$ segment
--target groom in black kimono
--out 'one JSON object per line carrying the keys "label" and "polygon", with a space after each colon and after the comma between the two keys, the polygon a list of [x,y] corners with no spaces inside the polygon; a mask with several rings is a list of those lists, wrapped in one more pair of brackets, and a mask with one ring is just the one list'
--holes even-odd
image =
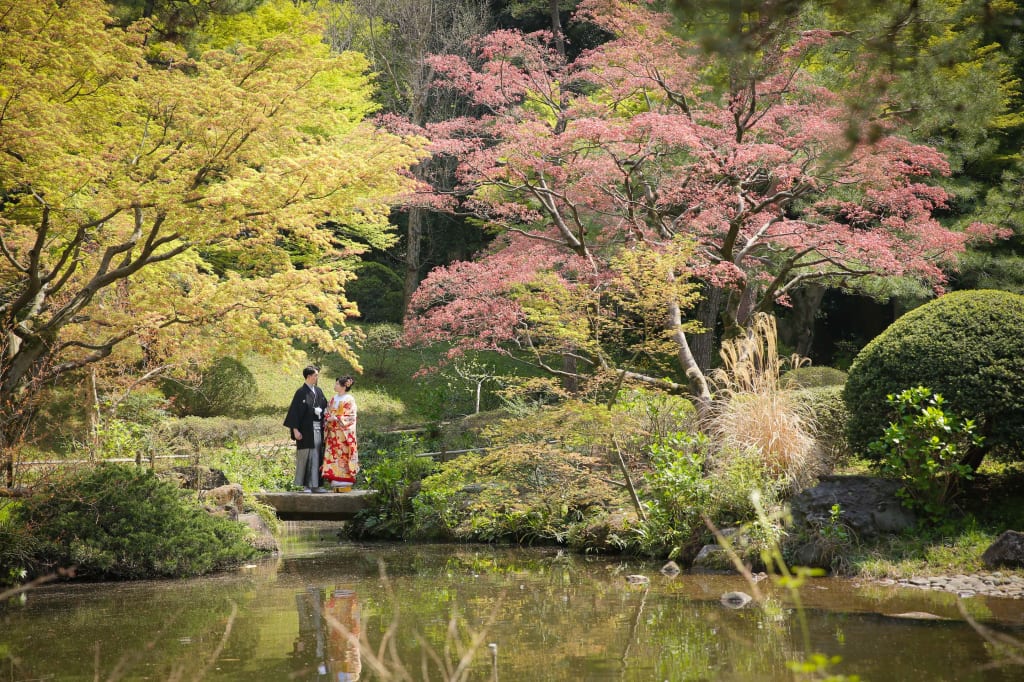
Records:
{"label": "groom in black kimono", "polygon": [[304,492],[327,492],[318,486],[323,446],[323,419],[328,402],[323,392],[317,385],[319,370],[313,366],[308,366],[303,371],[304,383],[295,393],[283,424],[290,429],[290,436],[296,443],[296,468],[294,484],[303,488]]}

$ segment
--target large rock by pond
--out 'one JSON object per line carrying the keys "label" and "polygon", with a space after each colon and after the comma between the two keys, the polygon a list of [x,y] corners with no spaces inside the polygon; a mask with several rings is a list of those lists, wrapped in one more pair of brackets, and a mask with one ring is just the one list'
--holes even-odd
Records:
{"label": "large rock by pond", "polygon": [[[832,570],[842,563],[845,547],[857,540],[869,540],[884,534],[900,532],[913,527],[917,521],[914,514],[903,507],[897,493],[901,487],[898,481],[867,476],[822,476],[818,485],[800,492],[790,501],[793,523],[787,542],[787,554],[794,565]],[[832,514],[837,504],[839,515]]]}
{"label": "large rock by pond", "polygon": [[231,483],[223,471],[206,466],[180,466],[174,467],[169,471],[169,476],[176,480],[180,487],[195,490],[208,490],[220,487]]}
{"label": "large rock by pond", "polygon": [[982,556],[982,560],[987,568],[992,569],[1003,567],[1016,568],[1024,568],[1024,533],[1011,530],[1007,530],[998,537],[985,551]]}
{"label": "large rock by pond", "polygon": [[725,548],[716,544],[703,546],[694,560],[690,569],[692,573],[736,573],[736,568]]}
{"label": "large rock by pond", "polygon": [[177,483],[180,487],[198,491],[198,497],[207,513],[216,516],[221,516],[246,525],[253,531],[248,540],[257,550],[265,552],[277,552],[279,547],[272,531],[259,515],[250,511],[246,513],[245,493],[242,486],[237,483],[230,483],[223,471],[204,466],[184,466],[172,468],[165,476]]}
{"label": "large rock by pond", "polygon": [[244,492],[242,486],[238,483],[225,485],[209,490],[200,491],[199,496],[208,512],[214,515],[226,516],[236,521],[244,508]]}
{"label": "large rock by pond", "polygon": [[[746,534],[742,528],[723,528],[720,532],[728,543],[732,551],[748,571],[760,572],[765,569],[764,562],[755,542]],[[692,563],[689,572],[698,574],[715,573],[736,573],[737,569],[729,550],[718,544],[703,546]]]}
{"label": "large rock by pond", "polygon": [[842,476],[821,476],[818,485],[801,491],[791,501],[791,509],[795,531],[803,529],[815,531],[831,523],[832,507],[838,504],[841,512],[839,521],[861,539],[871,539],[883,534],[897,533],[912,528],[916,522],[916,518],[912,512],[904,508],[896,494],[901,487],[898,481],[862,475]]}
{"label": "large rock by pond", "polygon": [[271,530],[259,515],[255,513],[245,513],[238,516],[238,521],[248,526],[252,531],[250,542],[257,550],[265,552],[277,552],[279,549],[279,545]]}

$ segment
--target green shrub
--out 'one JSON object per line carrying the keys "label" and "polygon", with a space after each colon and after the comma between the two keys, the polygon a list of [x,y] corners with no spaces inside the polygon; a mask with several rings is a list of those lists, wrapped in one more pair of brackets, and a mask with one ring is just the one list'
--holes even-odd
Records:
{"label": "green shrub", "polygon": [[161,388],[165,395],[174,399],[174,408],[178,414],[203,417],[224,416],[242,416],[249,411],[254,401],[256,387],[254,377],[247,367],[237,359],[229,357],[220,357],[201,373],[198,382],[194,384],[168,379],[161,382]]}
{"label": "green shrub", "polygon": [[668,394],[661,391],[651,390],[641,386],[620,391],[615,407],[616,413],[616,421],[622,423],[623,418],[630,427],[619,431],[620,445],[626,453],[647,453],[654,443],[673,434],[690,430],[694,427],[697,417],[693,403],[685,397]]}
{"label": "green shrub", "polygon": [[413,525],[413,499],[420,489],[421,481],[435,470],[436,465],[430,457],[418,457],[413,451],[418,449],[415,439],[407,439],[405,446],[391,450],[388,454],[378,451],[375,456],[362,458],[361,485],[378,492],[373,508],[361,511],[356,518],[346,525],[346,532],[352,537],[369,537],[389,539],[399,539],[407,536]]}
{"label": "green shrub", "polygon": [[44,575],[62,567],[74,566],[78,577],[94,579],[133,579],[198,575],[235,564],[251,557],[254,551],[246,541],[247,530],[239,523],[208,515],[189,493],[141,468],[117,465],[103,465],[76,472],[62,479],[54,479],[43,485],[13,509],[11,522],[29,529],[36,543],[35,552],[25,567],[30,576]]}
{"label": "green shrub", "polygon": [[[786,482],[772,473],[757,453],[724,453],[714,448],[707,436],[678,433],[664,439],[651,448],[650,469],[644,476],[644,498],[647,508],[648,520],[638,525],[634,533],[623,537],[623,547],[646,554],[679,557],[690,560],[708,538],[709,533],[703,521],[705,516],[720,528],[755,522],[758,516],[750,495],[757,490],[764,505],[775,505]],[[750,546],[743,549],[755,556],[760,547]]]}
{"label": "green shrub", "polygon": [[359,344],[360,356],[364,364],[365,369],[371,374],[377,376],[385,376],[389,374],[394,361],[398,354],[398,345],[402,341],[404,332],[401,325],[393,323],[382,323],[378,324],[366,325],[363,329],[364,337]]}
{"label": "green shrub", "polygon": [[809,416],[808,422],[811,434],[818,446],[822,462],[822,472],[827,473],[848,462],[852,455],[847,438],[848,413],[843,398],[843,385],[827,385],[821,387],[800,389],[793,392],[794,398],[801,406],[801,412]]}
{"label": "green shrub", "polygon": [[644,477],[648,519],[645,525],[651,527],[637,537],[642,553],[665,553],[674,557],[688,545],[693,551],[703,544],[700,540],[706,533],[701,515],[709,512],[712,505],[712,481],[705,476],[710,445],[706,436],[681,433],[668,436],[651,447],[650,470]]}
{"label": "green shrub", "polygon": [[425,479],[421,491],[414,501],[417,536],[480,542],[513,541],[522,543],[545,542],[565,543],[574,525],[585,524],[596,514],[603,514],[611,502],[624,503],[626,499],[591,470],[596,463],[593,458],[571,452],[546,443],[524,443],[516,446],[497,447],[486,452],[466,454],[441,466],[437,473]]}
{"label": "green shrub", "polygon": [[26,568],[29,564],[36,550],[36,543],[35,539],[23,524],[17,523],[12,519],[13,511],[19,503],[12,500],[0,500],[0,587],[21,583],[27,575]]}
{"label": "green shrub", "polygon": [[202,464],[224,472],[229,481],[240,483],[245,491],[276,491],[287,490],[293,486],[295,467],[295,447],[289,442],[283,442],[275,445],[247,446],[233,443],[223,448],[216,449],[204,454],[200,459]]}
{"label": "green shrub", "polygon": [[785,372],[780,378],[780,387],[786,389],[797,389],[818,388],[830,386],[842,386],[847,381],[847,374],[842,370],[826,366],[801,366]]}
{"label": "green shrub", "polygon": [[1019,457],[1024,447],[1024,333],[1024,296],[1000,291],[979,290],[949,293],[902,316],[860,352],[850,370],[844,394],[849,413],[848,433],[853,451],[868,454],[868,445],[882,435],[892,416],[885,397],[915,386],[925,386],[942,395],[957,413],[977,421],[980,435],[985,437],[985,447],[969,454],[970,463],[976,467],[985,454]]}
{"label": "green shrub", "polygon": [[887,402],[895,411],[896,419],[890,423],[883,436],[869,446],[869,451],[879,460],[882,473],[902,481],[904,488],[897,492],[906,506],[920,513],[931,522],[937,523],[948,515],[950,503],[960,491],[961,481],[970,479],[973,473],[971,467],[961,463],[964,453],[969,447],[981,444],[981,437],[976,434],[974,421],[945,414],[943,397],[923,387],[917,387],[887,397]]}
{"label": "green shrub", "polygon": [[115,413],[116,418],[144,425],[152,425],[164,421],[168,416],[168,402],[166,398],[160,391],[151,388],[147,390],[137,390],[130,393],[117,405]]}
{"label": "green shrub", "polygon": [[245,443],[254,441],[269,442],[282,442],[287,440],[287,429],[281,425],[286,411],[282,410],[278,415],[263,415],[237,419],[226,417],[199,417],[191,416],[168,420],[162,423],[167,437],[181,447],[187,447],[196,453],[215,448],[227,446],[236,443]]}

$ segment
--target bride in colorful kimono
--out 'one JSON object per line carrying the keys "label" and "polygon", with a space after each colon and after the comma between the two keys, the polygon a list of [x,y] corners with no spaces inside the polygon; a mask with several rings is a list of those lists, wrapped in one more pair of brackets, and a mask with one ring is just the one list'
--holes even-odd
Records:
{"label": "bride in colorful kimono", "polygon": [[335,394],[330,400],[325,418],[325,446],[321,480],[328,481],[335,492],[348,492],[354,484],[359,468],[356,433],[357,411],[354,398],[349,392],[354,382],[351,377],[346,376],[335,380]]}

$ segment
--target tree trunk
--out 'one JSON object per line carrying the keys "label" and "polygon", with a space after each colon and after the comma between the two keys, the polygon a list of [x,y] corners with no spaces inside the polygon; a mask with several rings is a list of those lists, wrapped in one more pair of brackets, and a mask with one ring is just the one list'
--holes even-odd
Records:
{"label": "tree trunk", "polygon": [[424,209],[414,206],[409,209],[407,229],[407,238],[405,258],[405,274],[403,304],[403,317],[408,314],[411,298],[420,282],[420,274],[424,213]]}
{"label": "tree trunk", "polygon": [[98,390],[96,378],[96,372],[93,368],[89,375],[86,388],[88,393],[87,398],[87,404],[91,404],[91,409],[88,410],[88,427],[91,439],[91,453],[90,458],[97,458],[99,449],[99,431],[101,427],[101,407],[98,395]]}
{"label": "tree trunk", "polygon": [[560,19],[559,6],[559,0],[549,0],[549,4],[552,32],[555,42],[556,48],[560,56],[564,58],[566,56],[564,36],[563,30]]}
{"label": "tree trunk", "polygon": [[707,331],[702,334],[690,334],[690,344],[697,366],[705,373],[710,370],[715,346],[715,330],[721,305],[723,290],[706,283],[703,288],[703,295],[696,309],[696,318]]}
{"label": "tree trunk", "polygon": [[711,402],[711,396],[705,373],[699,366],[691,350],[686,334],[682,328],[682,320],[681,311],[678,301],[673,300],[668,303],[666,326],[678,348],[677,355],[680,366],[687,377],[698,414],[702,418],[706,415]]}
{"label": "tree trunk", "polygon": [[789,344],[793,346],[796,353],[803,357],[809,357],[811,353],[814,339],[815,321],[826,291],[825,287],[817,285],[810,285],[794,290],[791,295],[792,309],[786,317],[789,322],[789,330],[785,336]]}
{"label": "tree trunk", "polygon": [[[17,343],[10,343],[7,349],[7,356],[3,358],[0,374],[0,395],[10,397],[22,394],[27,387],[33,383],[39,373],[40,365],[44,363],[47,354],[52,343],[52,339],[43,339],[39,337],[33,336],[27,339],[17,339]],[[10,332],[9,337],[16,336]]]}
{"label": "tree trunk", "polygon": [[578,369],[578,362],[576,356],[569,352],[562,354],[562,369],[565,374],[563,375],[562,384],[565,389],[574,395],[579,390]]}

